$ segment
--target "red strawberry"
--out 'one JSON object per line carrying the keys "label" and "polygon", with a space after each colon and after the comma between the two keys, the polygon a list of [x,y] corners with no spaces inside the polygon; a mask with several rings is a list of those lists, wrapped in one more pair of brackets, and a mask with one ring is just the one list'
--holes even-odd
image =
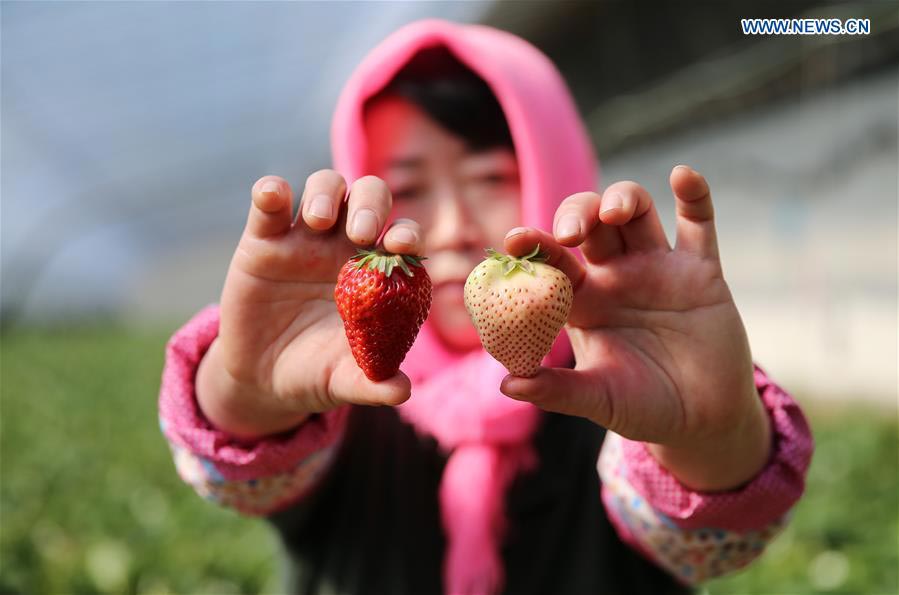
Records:
{"label": "red strawberry", "polygon": [[376,381],[388,379],[396,374],[405,356],[411,347],[428,313],[431,302],[431,281],[421,262],[423,257],[393,254],[370,250],[357,250],[358,254],[350,259],[342,268],[338,277],[334,295],[338,311],[344,323],[345,331],[353,354],[358,364],[369,379]]}

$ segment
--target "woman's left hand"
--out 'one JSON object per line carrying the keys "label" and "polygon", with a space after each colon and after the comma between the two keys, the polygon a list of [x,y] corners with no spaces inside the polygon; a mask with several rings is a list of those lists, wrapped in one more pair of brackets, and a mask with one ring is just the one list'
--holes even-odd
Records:
{"label": "woman's left hand", "polygon": [[[770,425],[753,383],[753,365],[745,329],[721,270],[709,186],[698,172],[680,165],[669,176],[676,203],[677,235],[675,248],[671,249],[649,193],[638,184],[626,181],[613,184],[601,195],[589,191],[566,198],[555,213],[554,235],[534,228],[517,228],[506,235],[505,248],[512,255],[528,254],[539,242],[549,261],[572,279],[575,294],[567,329],[577,361],[575,369],[542,368],[534,378],[506,377],[500,389],[510,397],[531,402],[545,409],[587,418],[630,439],[648,442],[652,454],[686,485],[703,491],[735,488],[755,475],[767,463],[770,447]],[[562,246],[578,247],[584,257],[584,264]]]}

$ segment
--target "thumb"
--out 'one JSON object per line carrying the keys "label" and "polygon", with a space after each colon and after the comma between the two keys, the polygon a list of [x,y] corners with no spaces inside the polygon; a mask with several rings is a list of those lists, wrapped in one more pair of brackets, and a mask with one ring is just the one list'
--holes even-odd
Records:
{"label": "thumb", "polygon": [[379,405],[396,406],[407,400],[411,394],[411,381],[403,372],[399,372],[391,378],[377,382],[370,380],[356,364],[351,356],[343,359],[331,375],[330,392],[335,400],[342,403],[348,403],[360,405]]}
{"label": "thumb", "polygon": [[581,371],[564,368],[549,368],[541,367],[536,376],[529,378],[507,375],[500,385],[501,392],[513,399],[530,402],[543,409],[570,415],[584,417],[604,427],[609,427],[612,422],[612,403],[607,386],[598,373],[589,371]]}

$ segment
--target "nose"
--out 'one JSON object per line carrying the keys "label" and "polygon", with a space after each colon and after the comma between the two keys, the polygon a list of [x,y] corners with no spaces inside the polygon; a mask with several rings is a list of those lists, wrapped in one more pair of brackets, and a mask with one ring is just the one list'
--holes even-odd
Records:
{"label": "nose", "polygon": [[467,203],[463,194],[457,187],[448,186],[441,191],[437,201],[431,228],[427,235],[428,251],[435,252],[445,250],[462,251],[477,250],[483,247],[484,241],[484,235],[482,227],[473,211],[472,206]]}

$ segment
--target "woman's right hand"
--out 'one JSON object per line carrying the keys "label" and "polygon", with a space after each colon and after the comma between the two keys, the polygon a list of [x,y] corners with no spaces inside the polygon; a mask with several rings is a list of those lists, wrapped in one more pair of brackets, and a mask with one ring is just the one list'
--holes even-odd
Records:
{"label": "woman's right hand", "polygon": [[[252,203],[243,235],[232,259],[221,296],[219,334],[204,357],[197,375],[197,398],[203,412],[216,427],[245,439],[290,430],[313,412],[323,412],[345,403],[372,405],[398,405],[410,397],[410,381],[402,372],[384,382],[371,382],[355,363],[333,298],[339,268],[361,247],[374,246],[391,213],[392,197],[384,181],[370,175],[359,179],[351,186],[347,200],[347,182],[333,170],[319,170],[308,177],[295,221],[292,214],[292,192],[286,180],[275,176],[262,177],[252,186]],[[418,224],[410,220],[396,220],[384,236],[384,247],[393,253],[421,254],[422,233]]]}

